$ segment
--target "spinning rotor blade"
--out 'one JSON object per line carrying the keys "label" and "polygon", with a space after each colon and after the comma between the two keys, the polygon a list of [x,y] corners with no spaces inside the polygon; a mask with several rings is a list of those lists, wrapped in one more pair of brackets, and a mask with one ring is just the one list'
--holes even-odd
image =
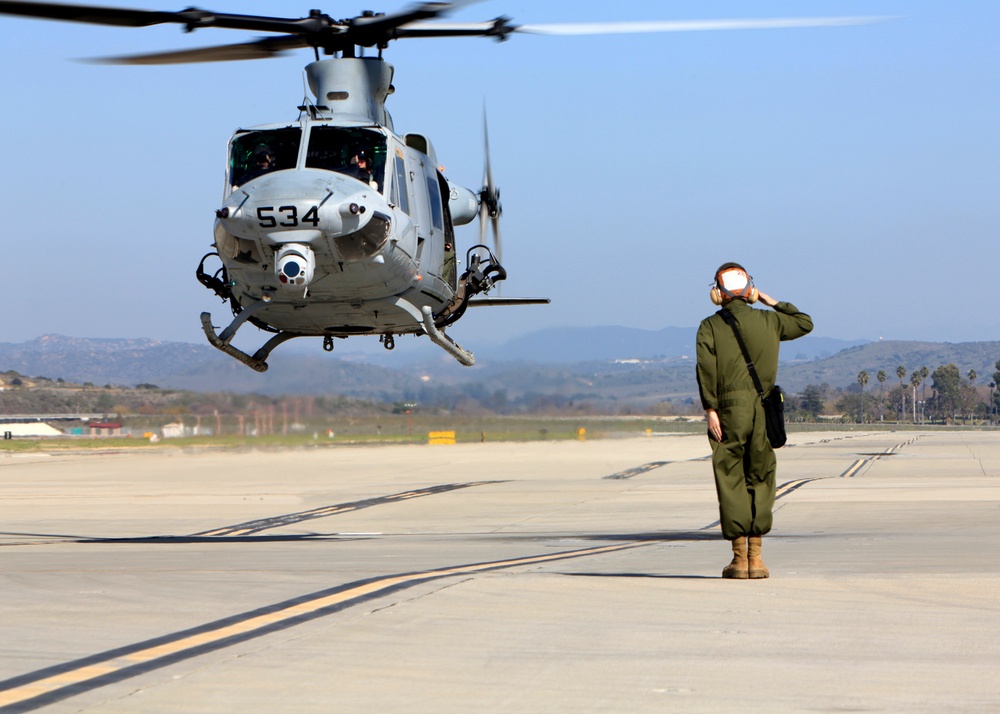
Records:
{"label": "spinning rotor blade", "polygon": [[27,2],[0,0],[0,14],[43,19],[126,27],[144,27],[170,23],[183,25],[187,32],[206,27],[280,33],[282,37],[264,39],[254,42],[108,59],[112,63],[137,64],[160,64],[251,59],[273,56],[290,49],[312,46],[329,54],[358,47],[384,46],[395,38],[399,28],[418,21],[436,18],[465,3],[427,2],[416,4],[405,10],[390,14],[366,13],[360,17],[337,21],[316,9],[306,18],[288,18],[222,13],[218,13],[193,7],[177,12],[43,2]]}
{"label": "spinning rotor blade", "polygon": [[671,21],[586,23],[546,24],[530,24],[515,26],[513,31],[518,33],[561,36],[704,31],[802,28],[813,27],[846,26],[868,24],[889,19],[885,17],[862,17],[779,18],[767,19],[738,19]]}
{"label": "spinning rotor blade", "polygon": [[283,36],[272,38],[264,38],[255,42],[197,48],[188,50],[99,58],[87,60],[94,63],[132,65],[157,65],[259,59],[280,56],[291,50],[304,48],[310,46],[305,39],[297,36]]}
{"label": "spinning rotor blade", "polygon": [[356,46],[383,48],[396,39],[423,37],[483,36],[503,41],[514,33],[546,35],[582,35],[720,30],[822,27],[865,24],[890,19],[883,17],[835,17],[744,20],[668,21],[514,25],[506,16],[479,23],[450,23],[428,22],[474,0],[457,0],[453,2],[421,2],[399,12],[387,14],[366,13],[350,19],[336,20],[318,10],[312,10],[308,17],[288,18],[222,13],[191,7],[177,12],[69,4],[65,3],[0,0],[0,14],[64,21],[126,27],[143,27],[170,23],[182,25],[187,32],[209,27],[277,33],[279,37],[232,45],[112,58],[108,62],[132,64],[160,64],[251,59],[274,56],[291,49],[313,47],[327,54],[352,50]]}
{"label": "spinning rotor blade", "polygon": [[499,190],[493,180],[491,165],[487,118],[484,107],[484,148],[485,158],[484,185],[480,195],[480,210],[479,214],[480,230],[480,243],[485,243],[487,228],[487,219],[489,219],[492,229],[495,256],[502,266],[502,246],[500,232],[500,217],[502,213],[502,207],[499,200]]}
{"label": "spinning rotor blade", "polygon": [[398,39],[417,37],[482,36],[505,40],[513,33],[559,36],[651,33],[730,30],[777,29],[842,26],[869,24],[893,18],[876,16],[838,17],[704,20],[678,21],[649,21],[590,23],[536,24],[514,25],[507,17],[499,17],[492,21],[473,23],[411,23],[397,30],[394,36]]}
{"label": "spinning rotor blade", "polygon": [[317,12],[306,18],[279,18],[263,16],[217,13],[192,7],[178,12],[141,10],[137,9],[42,2],[16,2],[4,0],[0,4],[0,13],[34,18],[128,27],[145,27],[167,23],[182,24],[188,32],[204,27],[215,27],[231,29],[302,34],[318,32],[333,25],[333,20],[327,16]]}
{"label": "spinning rotor blade", "polygon": [[175,21],[175,16],[179,13],[141,10],[135,9],[87,6],[59,3],[29,2],[5,2],[0,2],[0,10],[3,14],[44,19],[127,27],[145,27]]}
{"label": "spinning rotor blade", "polygon": [[406,10],[388,15],[361,16],[350,21],[349,31],[355,44],[370,47],[395,38],[396,31],[400,28],[418,21],[435,18],[453,9],[458,4],[442,2],[425,2],[411,7]]}

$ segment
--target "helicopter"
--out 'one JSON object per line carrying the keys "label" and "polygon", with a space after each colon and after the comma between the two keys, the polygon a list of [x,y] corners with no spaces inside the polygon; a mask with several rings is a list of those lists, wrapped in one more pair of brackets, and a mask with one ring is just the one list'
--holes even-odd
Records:
{"label": "helicopter", "polygon": [[[0,1],[0,14],[134,28],[175,23],[190,32],[208,27],[270,34],[249,42],[108,58],[103,62],[138,65],[245,60],[271,57],[311,48],[315,59],[303,69],[309,90],[292,120],[238,129],[229,140],[225,187],[215,215],[213,250],[202,257],[195,271],[197,280],[230,307],[232,321],[220,332],[207,311],[200,316],[208,343],[258,372],[268,370],[267,358],[276,347],[296,337],[322,337],[324,350],[334,350],[335,340],[373,334],[390,351],[399,335],[424,335],[466,367],[475,364],[475,356],[445,333],[472,307],[547,304],[548,298],[510,298],[491,294],[508,276],[502,262],[500,193],[492,175],[488,134],[484,115],[484,176],[482,188],[466,188],[446,178],[430,138],[420,133],[397,133],[385,102],[392,95],[394,68],[382,57],[391,42],[403,39],[481,36],[503,42],[515,33],[564,35],[840,25],[871,21],[876,18],[809,18],[766,20],[599,23],[519,26],[503,16],[479,23],[449,23],[438,20],[464,3],[424,2],[394,13],[367,12],[339,21],[317,9],[300,18],[218,13],[193,7],[174,12],[55,3]],[[246,323],[272,335],[252,355],[231,343]],[[478,240],[460,251],[455,229],[479,220]]]}

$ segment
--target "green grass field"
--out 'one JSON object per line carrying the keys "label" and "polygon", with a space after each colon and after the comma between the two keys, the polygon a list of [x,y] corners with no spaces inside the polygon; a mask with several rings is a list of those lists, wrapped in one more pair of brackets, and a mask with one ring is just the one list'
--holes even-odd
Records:
{"label": "green grass field", "polygon": [[[685,419],[646,417],[482,417],[381,415],[377,417],[359,417],[304,425],[294,432],[251,435],[228,433],[216,434],[163,439],[154,442],[141,436],[101,438],[82,436],[42,438],[23,437],[0,441],[0,452],[62,452],[88,450],[228,449],[313,448],[362,444],[428,444],[430,432],[454,431],[456,443],[508,441],[515,442],[552,440],[604,439],[665,434],[705,434],[704,421]],[[950,427],[893,424],[791,423],[787,425],[789,433],[817,431],[877,431],[991,428],[986,426]]]}
{"label": "green grass field", "polygon": [[225,424],[221,434],[162,439],[154,442],[142,437],[106,437],[74,436],[43,438],[22,437],[0,441],[0,451],[17,452],[97,449],[101,450],[195,448],[290,448],[356,444],[427,444],[431,432],[454,432],[456,442],[567,440],[605,438],[662,433],[701,433],[705,424],[694,421],[665,421],[654,418],[543,418],[488,417],[480,418],[383,415],[378,417],[360,417],[305,425],[285,434],[280,424],[275,426],[276,433],[252,435],[227,434]]}

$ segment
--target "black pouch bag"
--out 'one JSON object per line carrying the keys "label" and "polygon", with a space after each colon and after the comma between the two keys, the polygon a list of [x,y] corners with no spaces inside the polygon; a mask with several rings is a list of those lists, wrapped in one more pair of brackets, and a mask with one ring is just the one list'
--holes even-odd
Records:
{"label": "black pouch bag", "polygon": [[779,386],[775,385],[767,396],[762,399],[765,415],[767,436],[772,448],[779,448],[786,444],[787,438],[785,427],[784,410],[784,394]]}
{"label": "black pouch bag", "polygon": [[763,405],[765,416],[766,432],[768,440],[772,448],[779,448],[785,445],[787,438],[784,417],[784,395],[780,387],[775,385],[767,395],[763,395],[763,388],[744,342],[735,317],[727,309],[723,309],[718,312],[727,324],[731,327],[745,359],[749,373]]}

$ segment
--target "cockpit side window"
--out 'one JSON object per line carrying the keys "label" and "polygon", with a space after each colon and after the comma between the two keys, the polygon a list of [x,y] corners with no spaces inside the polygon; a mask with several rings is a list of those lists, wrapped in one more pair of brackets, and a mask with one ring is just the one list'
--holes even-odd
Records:
{"label": "cockpit side window", "polygon": [[401,153],[397,153],[394,163],[395,171],[395,182],[394,182],[391,202],[398,206],[404,213],[409,214],[409,187],[407,183],[405,163]]}
{"label": "cockpit side window", "polygon": [[298,128],[285,128],[276,130],[254,131],[238,134],[231,142],[230,165],[230,185],[239,186],[262,175],[275,171],[295,168],[298,154],[301,133]]}
{"label": "cockpit side window", "polygon": [[443,230],[443,219],[441,195],[437,176],[433,168],[428,167],[425,175],[427,186],[433,227],[438,230]]}
{"label": "cockpit side window", "polygon": [[386,156],[386,138],[381,134],[370,130],[320,126],[313,126],[310,133],[306,162],[307,167],[333,171],[356,178],[366,184],[370,185],[381,193],[384,188],[384,183]]}

